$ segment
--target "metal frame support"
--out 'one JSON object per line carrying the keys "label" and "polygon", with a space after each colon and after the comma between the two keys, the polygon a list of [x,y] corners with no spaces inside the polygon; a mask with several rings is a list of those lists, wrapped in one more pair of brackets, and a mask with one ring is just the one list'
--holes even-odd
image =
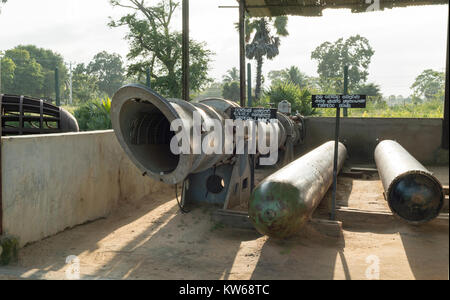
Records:
{"label": "metal frame support", "polygon": [[189,34],[189,0],[183,0],[182,3],[182,99],[189,101],[190,99],[190,87],[189,83],[190,77],[190,57],[189,59],[190,51],[190,47],[189,43],[190,39]]}
{"label": "metal frame support", "polygon": [[[448,150],[449,148],[449,94],[449,71],[450,73],[449,66],[449,46],[448,33],[447,36],[447,42],[446,63],[446,73],[445,94],[444,116],[443,125],[442,144],[442,148]],[[449,32],[448,27],[447,30]]]}
{"label": "metal frame support", "polygon": [[330,219],[331,221],[335,221],[336,217],[336,206],[337,200],[336,202],[337,194],[337,176],[339,171],[338,168],[339,149],[340,127],[340,120],[341,112],[339,106],[336,110],[336,117],[335,138],[334,160],[333,173],[333,178],[332,197],[331,210],[330,215]]}
{"label": "metal frame support", "polygon": [[0,237],[3,233],[3,208],[2,199],[3,201],[2,194],[3,190],[2,179],[2,134],[3,136],[2,129],[3,129],[2,122],[2,106],[3,94],[0,94]]}
{"label": "metal frame support", "polygon": [[151,73],[150,68],[147,68],[146,71],[146,86],[149,88],[151,88]]}
{"label": "metal frame support", "polygon": [[246,65],[245,36],[245,5],[244,1],[239,1],[239,26],[240,58],[240,104],[242,107],[246,107]]}
{"label": "metal frame support", "polygon": [[[349,81],[349,68],[350,67],[346,66],[344,68],[344,88],[343,95],[348,95],[349,91],[348,89]],[[348,109],[344,107],[343,112],[344,117],[348,117]]]}
{"label": "metal frame support", "polygon": [[251,107],[253,106],[252,91],[252,78],[251,65],[249,62],[247,65],[247,81],[248,99],[248,106]]}
{"label": "metal frame support", "polygon": [[59,76],[59,70],[57,67],[55,70],[55,103],[58,108],[61,104],[60,99],[60,93]]}

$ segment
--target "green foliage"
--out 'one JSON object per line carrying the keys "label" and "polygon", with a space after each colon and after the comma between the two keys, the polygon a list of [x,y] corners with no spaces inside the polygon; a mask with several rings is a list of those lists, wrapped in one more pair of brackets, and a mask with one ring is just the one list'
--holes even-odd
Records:
{"label": "green foliage", "polygon": [[355,95],[356,94],[371,96],[375,97],[377,96],[381,96],[381,91],[380,86],[374,83],[370,83],[368,84],[362,84],[357,87],[354,91]]}
{"label": "green foliage", "polygon": [[[443,118],[444,102],[441,100],[433,100],[417,104],[411,103],[388,106],[385,101],[376,102],[374,101],[368,101],[366,109],[348,109],[349,117],[366,117],[389,118]],[[319,116],[330,117],[335,117],[335,110],[325,109],[318,109],[317,111]]]}
{"label": "green foliage", "polygon": [[[256,100],[259,101],[263,82],[262,67],[264,62],[264,58],[272,59],[279,54],[280,41],[280,37],[288,35],[287,26],[288,19],[285,15],[280,17],[272,18],[260,18],[248,19],[245,25],[246,27],[246,39],[248,43],[246,46],[246,54],[247,58],[257,60],[257,65],[255,95]],[[276,33],[273,35],[271,28],[275,29]],[[253,39],[251,37],[254,32]]]}
{"label": "green foliage", "polygon": [[240,79],[240,74],[239,70],[235,67],[231,68],[233,69],[228,70],[226,75],[223,76],[223,82],[225,83],[229,83],[235,81],[239,81]]}
{"label": "green foliage", "polygon": [[0,14],[1,12],[1,5],[7,2],[7,0],[0,0]]}
{"label": "green foliage", "polygon": [[87,71],[90,75],[95,76],[98,80],[98,89],[102,92],[106,93],[110,97],[122,86],[125,80],[125,70],[123,66],[123,62],[121,56],[118,54],[109,54],[106,50],[95,55],[92,61],[87,67]]}
{"label": "green foliage", "polygon": [[61,83],[67,78],[67,69],[64,64],[62,56],[50,50],[37,47],[33,45],[20,45],[5,52],[5,56],[2,60],[2,91],[6,93],[32,96],[47,99],[55,99],[55,69],[59,67],[59,77]]}
{"label": "green foliage", "polygon": [[[172,30],[171,22],[174,14],[179,6],[179,2],[172,0],[162,0],[153,6],[147,6],[143,1],[133,0],[110,0],[112,5],[131,9],[133,13],[128,14],[116,21],[109,22],[111,27],[127,26],[129,30],[126,38],[130,43],[130,51],[127,57],[132,63],[128,69],[128,75],[138,75],[138,77],[145,77],[146,69],[149,68],[152,79],[152,87],[161,94],[170,97],[180,98],[182,93],[181,79],[182,75],[182,33]],[[211,82],[208,76],[208,68],[213,53],[206,48],[206,44],[191,40],[190,45],[190,87],[193,92],[198,92]]]}
{"label": "green foliage", "polygon": [[223,98],[237,102],[240,100],[240,83],[236,81],[231,81],[233,82],[228,82],[224,83],[223,88],[222,94]]}
{"label": "green foliage", "polygon": [[223,87],[222,83],[218,82],[214,82],[210,84],[209,84],[204,90],[200,92],[192,98],[195,98],[194,102],[195,101],[201,101],[205,99],[212,98],[219,98],[223,97]]}
{"label": "green foliage", "polygon": [[15,48],[16,49],[7,50],[4,57],[13,62],[14,66],[9,71],[13,70],[14,73],[10,74],[2,70],[2,73],[6,73],[6,77],[13,78],[8,82],[2,83],[3,87],[2,91],[6,93],[24,95],[37,96],[41,96],[44,79],[42,67],[34,58],[32,58],[29,52],[21,49]]}
{"label": "green foliage", "polygon": [[309,79],[307,75],[301,72],[298,67],[294,66],[289,67],[291,68],[287,68],[282,70],[274,71],[270,71],[268,76],[272,83],[272,85],[275,85],[289,82],[299,86],[300,88],[304,88],[310,85]]}
{"label": "green foliage", "polygon": [[73,71],[72,87],[73,91],[73,99],[76,104],[81,104],[86,103],[102,96],[98,86],[98,78],[90,74],[84,64],[78,64]]}
{"label": "green foliage", "polygon": [[329,93],[342,92],[344,73],[344,67],[349,65],[349,90],[353,90],[363,83],[367,81],[368,75],[368,69],[371,62],[371,59],[375,52],[371,47],[368,40],[360,35],[356,35],[345,40],[341,38],[334,43],[328,42],[323,43],[312,52],[311,58],[318,62],[318,73],[320,77],[320,85],[323,93]]}
{"label": "green foliage", "polygon": [[107,130],[112,128],[111,119],[110,120],[111,99],[107,98],[103,100],[99,99],[89,102],[83,104],[76,109],[74,115],[78,122],[81,131]]}
{"label": "green foliage", "polygon": [[304,88],[303,89],[296,85],[292,83],[283,83],[279,84],[273,85],[269,90],[265,92],[265,98],[263,103],[268,104],[270,103],[275,105],[277,107],[281,101],[286,100],[290,102],[294,113],[297,112],[306,116],[313,115],[317,112],[312,107],[311,101],[312,95],[308,89]]}
{"label": "green foliage", "polygon": [[13,85],[16,66],[16,65],[12,59],[8,57],[3,57],[5,58],[0,59],[1,67],[1,82],[2,86],[0,86],[0,91],[3,91],[1,87],[10,87]]}
{"label": "green foliage", "polygon": [[414,92],[414,96],[419,97],[424,97],[427,101],[439,98],[442,99],[445,92],[445,73],[432,70],[433,69],[427,69],[422,72],[415,80],[411,88]]}
{"label": "green foliage", "polygon": [[17,263],[18,259],[19,244],[19,240],[15,237],[6,235],[0,235],[0,266],[5,266],[13,263]]}
{"label": "green foliage", "polygon": [[15,48],[18,49],[25,50],[30,53],[31,57],[35,59],[37,63],[41,65],[44,78],[42,89],[40,97],[55,99],[55,69],[58,68],[59,70],[59,82],[62,83],[68,79],[68,71],[64,63],[64,60],[61,54],[56,53],[51,50],[47,49],[39,48],[33,45],[27,45],[25,46],[19,46]]}

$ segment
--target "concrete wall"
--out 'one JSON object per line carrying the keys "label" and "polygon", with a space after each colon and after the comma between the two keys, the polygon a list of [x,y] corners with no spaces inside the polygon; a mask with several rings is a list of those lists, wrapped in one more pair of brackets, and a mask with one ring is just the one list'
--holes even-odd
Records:
{"label": "concrete wall", "polygon": [[[442,155],[441,145],[442,127],[443,121],[440,119],[416,119],[394,118],[390,119],[382,118],[341,118],[341,141],[345,141],[347,146],[350,160],[354,162],[369,163],[373,163],[374,159],[374,151],[377,144],[377,139],[392,139],[398,142],[423,164],[437,164],[442,163],[442,156],[446,156],[446,161],[448,164],[448,151]],[[300,147],[300,153],[304,153],[313,149],[327,141],[334,140],[335,130],[335,118],[307,118],[306,122],[307,130],[306,143]]]}
{"label": "concrete wall", "polygon": [[167,186],[142,175],[126,156],[116,139],[113,131],[99,131],[101,132],[14,137],[2,137],[3,228],[5,233],[19,237],[20,246],[48,237],[71,227],[106,216],[122,201],[141,201],[151,194],[156,193]]}

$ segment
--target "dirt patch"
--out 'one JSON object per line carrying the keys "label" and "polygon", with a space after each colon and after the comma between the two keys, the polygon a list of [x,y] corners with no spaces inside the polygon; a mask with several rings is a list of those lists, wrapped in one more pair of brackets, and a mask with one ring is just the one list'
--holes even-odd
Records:
{"label": "dirt patch", "polygon": [[[186,214],[181,214],[174,198],[174,191],[168,190],[151,199],[140,204],[125,203],[108,218],[74,228],[40,242],[28,246],[20,251],[18,264],[11,269],[0,269],[0,278],[33,278],[64,279],[67,268],[66,257],[74,255],[80,259],[81,278],[145,279],[369,279],[379,270],[379,279],[448,279],[449,239],[448,226],[437,227],[430,224],[419,227],[410,226],[399,221],[386,223],[344,224],[343,238],[337,239],[330,238],[308,229],[289,241],[278,241],[259,235],[256,231],[230,228],[211,220],[211,208],[199,207]],[[339,178],[338,202],[349,207],[384,211],[387,207],[382,196],[382,188],[379,180],[362,180]]]}

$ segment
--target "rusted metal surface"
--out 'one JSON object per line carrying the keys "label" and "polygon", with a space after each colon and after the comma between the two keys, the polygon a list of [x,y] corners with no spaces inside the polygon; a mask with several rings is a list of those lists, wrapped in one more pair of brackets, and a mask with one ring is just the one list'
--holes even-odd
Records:
{"label": "rusted metal surface", "polygon": [[78,132],[79,130],[77,121],[70,113],[63,109],[48,103],[42,100],[24,96],[10,95],[2,95],[1,119],[2,135],[8,136],[17,135],[47,134],[69,132]]}
{"label": "rusted metal surface", "polygon": [[[306,224],[332,184],[333,180],[334,142],[328,142],[310,152],[269,177],[256,187],[251,197],[249,207],[249,215],[256,229],[262,234],[277,238],[287,238],[295,234]],[[339,142],[338,170],[340,170],[344,164],[347,154],[347,148]]]}
{"label": "rusted metal surface", "polygon": [[375,151],[375,160],[385,192],[385,197],[393,213],[405,220],[414,224],[421,224],[432,220],[438,216],[442,208],[444,200],[444,195],[442,186],[438,179],[402,147],[399,143],[390,140],[386,140],[379,143]]}

